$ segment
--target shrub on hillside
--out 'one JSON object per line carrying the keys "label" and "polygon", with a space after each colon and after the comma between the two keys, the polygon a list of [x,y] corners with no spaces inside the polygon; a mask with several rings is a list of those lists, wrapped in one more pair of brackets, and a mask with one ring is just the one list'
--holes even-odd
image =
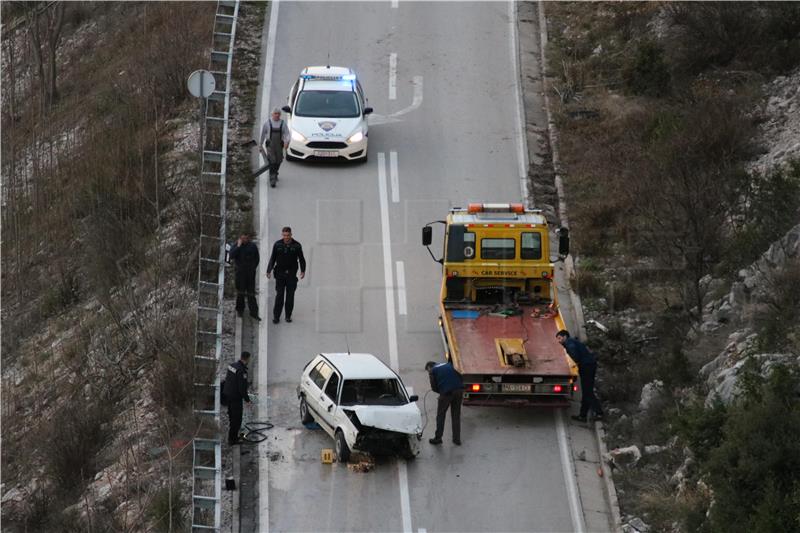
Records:
{"label": "shrub on hillside", "polygon": [[800,63],[800,4],[793,2],[780,3],[724,2],[672,2],[665,4],[665,10],[675,35],[671,49],[673,53],[672,61],[676,69],[691,75],[713,68],[729,68],[743,70],[753,70],[768,75],[786,72]]}
{"label": "shrub on hillside", "polygon": [[647,40],[637,46],[633,55],[623,67],[623,79],[627,90],[633,94],[654,97],[659,97],[667,95],[671,92],[671,78],[663,47],[653,41]]}

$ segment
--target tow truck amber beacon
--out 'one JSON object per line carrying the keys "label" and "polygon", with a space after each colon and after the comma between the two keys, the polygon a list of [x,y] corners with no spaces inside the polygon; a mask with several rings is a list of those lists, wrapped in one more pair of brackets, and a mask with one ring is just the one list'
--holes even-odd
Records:
{"label": "tow truck amber beacon", "polygon": [[287,160],[309,160],[326,161],[339,160],[367,162],[368,130],[367,117],[373,110],[367,103],[362,87],[353,70],[344,67],[328,66],[316,66],[304,68],[289,92],[288,104],[282,108],[288,115],[287,121],[291,136],[287,152]]}
{"label": "tow truck amber beacon", "polygon": [[[484,204],[469,204],[467,209],[453,208],[441,223],[445,225],[444,256],[437,260],[430,250],[433,222],[423,228],[422,241],[435,260],[444,266],[439,302],[439,327],[446,357],[463,376],[465,385],[464,403],[476,405],[567,406],[573,392],[577,390],[577,368],[554,336],[565,327],[559,309],[550,252],[548,227],[545,217],[537,210],[526,210],[522,204]],[[559,256],[566,257],[569,247],[568,231],[563,227],[559,232]]]}

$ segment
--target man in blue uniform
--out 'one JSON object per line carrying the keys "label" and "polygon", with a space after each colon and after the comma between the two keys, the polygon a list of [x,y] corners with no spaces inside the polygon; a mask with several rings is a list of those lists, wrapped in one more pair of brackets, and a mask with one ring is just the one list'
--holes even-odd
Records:
{"label": "man in blue uniform", "polygon": [[239,444],[239,431],[241,427],[243,412],[243,402],[251,403],[248,391],[249,384],[248,379],[248,370],[247,365],[252,355],[248,352],[243,350],[239,360],[229,365],[227,369],[226,376],[223,388],[223,394],[227,403],[230,422],[228,437],[228,441],[230,445],[234,445]]}
{"label": "man in blue uniform", "polygon": [[441,445],[447,409],[451,410],[452,433],[453,443],[461,446],[460,429],[460,412],[463,396],[464,387],[461,374],[457,372],[451,363],[437,363],[430,361],[424,366],[429,375],[431,389],[439,394],[437,406],[436,429],[435,436],[429,442],[435,445]]}
{"label": "man in blue uniform", "polygon": [[601,404],[595,395],[594,389],[597,364],[595,355],[580,341],[571,337],[567,330],[561,330],[556,335],[558,341],[577,365],[579,373],[581,390],[581,399],[580,414],[571,418],[584,423],[587,419],[587,415],[591,409],[594,413],[595,420],[603,419],[603,412]]}

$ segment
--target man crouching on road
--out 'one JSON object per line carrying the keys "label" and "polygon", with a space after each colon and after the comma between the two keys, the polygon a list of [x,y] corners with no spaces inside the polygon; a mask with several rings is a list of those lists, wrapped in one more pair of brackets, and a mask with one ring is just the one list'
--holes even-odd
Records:
{"label": "man crouching on road", "polygon": [[460,412],[463,396],[464,387],[462,377],[449,362],[443,363],[437,363],[430,361],[424,366],[429,375],[431,389],[439,394],[437,407],[436,430],[434,438],[428,440],[431,444],[438,445],[442,443],[445,419],[448,408],[451,410],[452,432],[453,443],[461,446],[460,431]]}
{"label": "man crouching on road", "polygon": [[240,443],[239,436],[243,414],[243,402],[250,403],[250,398],[248,392],[248,370],[247,365],[252,355],[248,352],[243,350],[239,360],[229,365],[227,369],[223,391],[227,403],[230,422],[228,437],[228,442],[232,446]]}
{"label": "man crouching on road", "polygon": [[597,367],[596,355],[591,352],[585,344],[570,336],[568,330],[561,330],[556,335],[558,341],[578,367],[581,389],[581,397],[580,414],[570,417],[577,421],[586,422],[590,410],[594,412],[594,420],[602,420],[603,416],[602,405],[595,395],[595,378]]}

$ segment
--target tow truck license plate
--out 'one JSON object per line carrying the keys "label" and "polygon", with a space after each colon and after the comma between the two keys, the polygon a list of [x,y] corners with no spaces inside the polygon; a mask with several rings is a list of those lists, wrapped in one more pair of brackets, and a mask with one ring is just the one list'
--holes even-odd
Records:
{"label": "tow truck license plate", "polygon": [[334,151],[324,151],[314,150],[314,155],[318,157],[336,157],[338,156],[338,152]]}
{"label": "tow truck license plate", "polygon": [[502,392],[523,392],[527,393],[531,392],[531,384],[527,384],[523,383],[522,384],[514,383],[502,383]]}

